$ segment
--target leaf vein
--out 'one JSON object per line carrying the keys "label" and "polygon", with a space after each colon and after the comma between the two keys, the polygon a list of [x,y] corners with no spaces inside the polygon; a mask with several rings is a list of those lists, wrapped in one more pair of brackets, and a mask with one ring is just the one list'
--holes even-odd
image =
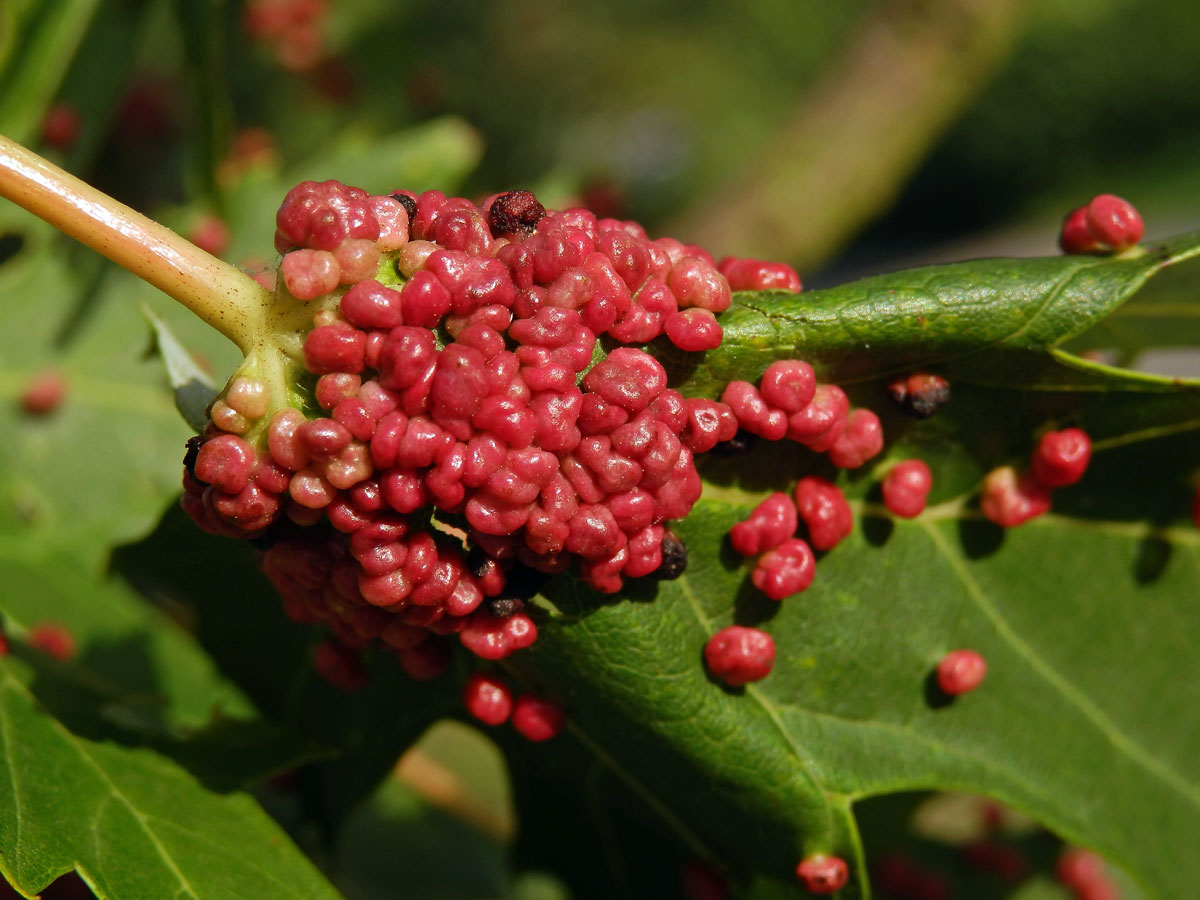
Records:
{"label": "leaf vein", "polygon": [[[809,782],[815,792],[820,792],[828,799],[841,794],[828,789],[816,779],[806,755],[784,723],[775,704],[752,684],[747,684],[745,688],[747,697],[752,697],[768,716],[790,749],[804,778]],[[691,587],[688,577],[685,573],[677,581],[692,611],[706,633],[713,633],[713,624],[704,611]],[[825,809],[827,828],[832,829],[833,825],[832,809],[827,802]]]}
{"label": "leaf vein", "polygon": [[[162,858],[167,867],[178,881],[187,895],[199,900],[199,897],[189,880],[178,867],[174,859],[148,826],[145,816],[124,794],[110,778],[101,765],[89,754],[78,740],[73,740],[60,721],[52,716],[48,716],[47,720],[55,730],[59,731],[64,743],[69,747],[91,768],[102,783],[106,785],[112,798],[118,800],[127,808],[146,835],[150,844]],[[37,705],[36,698],[19,682],[9,673],[5,672],[5,677],[9,686],[23,693],[33,705]]]}
{"label": "leaf vein", "polygon": [[963,584],[970,598],[991,622],[1001,637],[1043,678],[1070,702],[1074,704],[1117,749],[1184,796],[1192,805],[1200,807],[1200,790],[1148,752],[1119,729],[1105,713],[1055,669],[1018,635],[987,597],[985,592],[948,545],[939,531],[926,521],[920,524],[938,552],[947,562],[950,569]]}

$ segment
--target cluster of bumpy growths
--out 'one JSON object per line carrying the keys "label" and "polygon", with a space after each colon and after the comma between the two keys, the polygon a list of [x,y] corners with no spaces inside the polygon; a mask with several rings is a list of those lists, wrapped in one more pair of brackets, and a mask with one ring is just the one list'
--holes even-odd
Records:
{"label": "cluster of bumpy growths", "polygon": [[[538,630],[526,607],[542,577],[571,568],[596,591],[617,592],[626,578],[678,578],[687,554],[668,524],[687,515],[702,493],[695,456],[747,436],[796,442],[843,468],[859,468],[884,448],[880,419],[832,384],[819,384],[810,364],[796,359],[771,362],[757,382],[731,381],[718,399],[686,397],[669,387],[666,369],[639,346],[660,339],[689,354],[714,350],[723,340],[719,319],[735,290],[801,290],[800,278],[786,265],[743,259],[714,260],[706,251],[668,238],[651,239],[637,223],[598,218],[582,208],[548,213],[528,191],[501,193],[480,205],[434,191],[377,195],[331,181],[301,183],[288,194],[277,216],[276,248],[283,254],[278,304],[311,311],[311,324],[274,336],[281,363],[245,365],[210,409],[211,424],[188,448],[183,507],[207,531],[260,541],[263,567],[295,621],[327,625],[334,636],[316,652],[317,667],[331,682],[352,690],[366,680],[358,652],[376,640],[394,651],[409,675],[432,678],[445,666],[450,634],[484,660],[497,660],[534,642]],[[829,551],[852,532],[851,507],[834,483],[808,475],[789,494],[771,494],[729,532],[733,549],[752,561],[752,583],[776,602],[806,589],[815,577],[815,551]],[[1073,429],[1044,436],[1028,475],[997,469],[984,484],[981,509],[1001,525],[1013,526],[1048,508],[1050,489],[1079,480],[1090,452],[1086,434]],[[492,725],[509,720],[532,740],[552,737],[564,724],[561,706],[529,694],[515,700],[502,680],[482,673],[469,683],[463,702],[478,719]],[[711,675],[735,687],[767,677],[774,662],[774,642],[760,629],[731,626],[712,636],[703,654]],[[921,460],[905,460],[891,467],[881,486],[886,507],[901,518],[921,514],[933,480]],[[888,385],[893,399],[913,416],[929,416],[949,399],[949,385],[938,375],[917,372]],[[987,671],[982,656],[958,649],[941,661],[937,680],[947,695],[973,690]],[[842,861],[817,855],[797,875],[814,893],[835,890],[846,880]]]}
{"label": "cluster of bumpy growths", "polygon": [[434,191],[377,196],[334,182],[305,182],[288,193],[276,220],[283,302],[312,307],[312,326],[292,353],[311,381],[306,399],[245,367],[210,410],[211,426],[188,450],[184,506],[205,529],[264,541],[263,569],[280,590],[292,618],[329,625],[337,642],[317,654],[323,673],[347,688],[362,682],[351,652],[379,638],[415,676],[433,674],[442,655],[428,636],[453,634],[480,657],[497,660],[535,640],[537,627],[524,609],[541,573],[557,573],[576,563],[581,577],[599,591],[617,592],[626,578],[679,575],[685,552],[667,524],[686,515],[701,493],[693,456],[736,436],[740,428],[771,439],[790,438],[856,466],[883,446],[877,418],[865,411],[852,412],[840,388],[817,384],[805,362],[776,363],[758,385],[734,381],[720,400],[681,397],[656,358],[630,346],[663,337],[685,352],[704,352],[721,343],[718,315],[730,305],[731,289],[801,289],[790,267],[742,259],[715,260],[698,248],[648,236],[636,223],[598,219],[583,209],[547,213],[527,191],[498,195],[481,206]]}

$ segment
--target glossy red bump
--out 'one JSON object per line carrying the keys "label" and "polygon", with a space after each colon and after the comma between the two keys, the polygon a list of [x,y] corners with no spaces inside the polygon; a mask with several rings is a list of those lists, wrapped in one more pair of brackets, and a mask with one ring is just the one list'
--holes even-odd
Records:
{"label": "glossy red bump", "polygon": [[882,493],[885,505],[893,514],[903,518],[912,518],[920,514],[925,508],[927,496],[932,486],[932,476],[928,465],[921,460],[913,459],[899,462],[888,472],[882,484]]}
{"label": "glossy red bump", "polygon": [[499,725],[508,720],[513,708],[513,699],[511,691],[507,684],[495,676],[483,673],[475,673],[469,678],[463,693],[463,700],[468,712],[475,718],[487,725],[494,726]]}
{"label": "glossy red bump", "polygon": [[710,638],[704,647],[704,658],[709,671],[715,676],[731,686],[738,686],[765,678],[772,670],[775,658],[775,646],[770,634],[756,628],[732,625],[721,629]]}
{"label": "glossy red bump", "polygon": [[936,677],[939,688],[947,695],[956,696],[975,690],[983,681],[987,672],[987,665],[982,655],[971,649],[958,649],[946,654],[937,664]]}
{"label": "glossy red bump", "polygon": [[1070,428],[1059,431],[1052,431],[1042,436],[1032,458],[1032,471],[1037,481],[1048,487],[1060,487],[1076,483],[1081,479],[1090,461],[1092,447],[1089,436],[1080,428]]}
{"label": "glossy red bump", "polygon": [[751,575],[751,581],[755,586],[773,600],[779,601],[807,589],[815,576],[815,560],[812,550],[804,540],[793,538],[783,542],[776,548],[763,555]]}
{"label": "glossy red bump", "polygon": [[1087,205],[1086,222],[1087,233],[1097,242],[1108,245],[1118,252],[1138,244],[1144,233],[1144,223],[1136,208],[1127,200],[1112,194],[1102,194],[1097,196]]}
{"label": "glossy red bump", "polygon": [[846,885],[850,876],[846,862],[839,857],[822,854],[812,854],[804,859],[797,865],[796,876],[805,889],[814,894],[828,894],[836,892]]}

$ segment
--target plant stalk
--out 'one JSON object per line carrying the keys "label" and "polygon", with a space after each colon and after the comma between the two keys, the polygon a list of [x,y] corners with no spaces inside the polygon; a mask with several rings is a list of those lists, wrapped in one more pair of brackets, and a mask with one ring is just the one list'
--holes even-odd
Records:
{"label": "plant stalk", "polygon": [[22,146],[0,135],[0,194],[163,291],[181,303],[247,353],[256,343],[273,296],[244,272],[212,256],[169,229],[94,188]]}

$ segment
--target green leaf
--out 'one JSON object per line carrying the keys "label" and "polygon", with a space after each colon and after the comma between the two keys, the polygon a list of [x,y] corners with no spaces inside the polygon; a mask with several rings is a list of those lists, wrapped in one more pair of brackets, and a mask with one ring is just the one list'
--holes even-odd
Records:
{"label": "green leaf", "polygon": [[[191,431],[178,417],[159,362],[154,358],[152,333],[138,306],[145,302],[190,347],[199,349],[221,369],[231,369],[236,350],[162,295],[134,277],[118,272],[103,280],[85,319],[76,324],[77,298],[90,288],[86,278],[57,254],[53,232],[20,211],[4,209],[4,230],[22,237],[24,249],[0,266],[0,426],[6,438],[0,442],[0,534],[66,553],[96,569],[112,544],[145,533],[178,492],[184,448]],[[31,377],[48,368],[62,373],[68,387],[61,407],[43,416],[25,415],[18,401]]]}
{"label": "green leaf", "polygon": [[148,728],[176,734],[201,727],[215,717],[251,718],[255,712],[240,690],[220,675],[211,661],[177,622],[172,621],[130,590],[121,580],[91,576],[59,558],[37,558],[9,545],[0,545],[0,580],[6,585],[6,597],[0,604],[6,627],[27,630],[48,622],[66,627],[78,647],[72,673],[96,692],[123,701]]}
{"label": "green leaf", "polygon": [[721,320],[725,335],[721,347],[700,359],[666,351],[660,354],[691,392],[702,395],[717,394],[728,381],[759,374],[771,359],[802,358],[810,361],[822,376],[846,383],[944,362],[958,362],[962,376],[983,369],[994,355],[1026,350],[1040,354],[1089,328],[1115,311],[1162,269],[1183,263],[1200,253],[1200,234],[1189,234],[1123,257],[1071,256],[1025,259],[988,259],[919,268],[868,278],[830,289],[795,294],[779,293],[739,294],[733,308]]}
{"label": "green leaf", "polygon": [[[350,900],[388,900],[395,897],[400,883],[406,896],[461,900],[506,896],[507,869],[503,836],[431,802],[410,783],[394,776],[387,778],[371,796],[348,816],[338,835],[335,853],[338,886]],[[452,779],[450,791],[489,793],[503,787],[504,771],[498,750],[486,738],[457,723],[442,722],[413,749],[427,760],[425,765],[438,767],[431,780]],[[479,781],[487,781],[480,792]],[[453,768],[445,766],[448,758]]]}
{"label": "green leaf", "polygon": [[312,666],[312,650],[325,636],[315,629],[290,622],[283,616],[278,595],[257,568],[252,547],[203,533],[178,509],[173,507],[147,539],[120,549],[114,556],[114,567],[143,591],[186,610],[198,639],[224,674],[240,687],[269,720],[339,752],[336,758],[319,766],[308,784],[310,812],[331,828],[375,788],[401,755],[431,724],[459,707],[457,678],[447,675],[431,683],[416,682],[404,675],[390,655],[379,651],[368,658],[372,683],[362,692],[348,694],[323,681]]}
{"label": "green leaf", "polygon": [[171,757],[207,784],[227,789],[246,786],[285,769],[334,755],[330,750],[289,730],[265,723],[241,691],[220,674],[213,663],[179,621],[170,618],[131,590],[121,578],[88,574],[60,558],[39,558],[28,546],[0,542],[0,579],[6,586],[6,597],[0,605],[5,632],[11,639],[24,640],[37,626],[52,625],[67,629],[76,650],[70,661],[56,668],[54,683],[68,689],[62,693],[43,693],[39,699],[58,716],[67,715],[125,743],[150,746]]}
{"label": "green leaf", "polygon": [[1158,275],[1108,317],[1066,344],[1073,352],[1118,350],[1126,360],[1147,349],[1170,347],[1192,347],[1200,345],[1200,274],[1195,267],[1179,266],[1167,270]]}
{"label": "green leaf", "polygon": [[60,875],[76,868],[101,899],[143,897],[223,898],[245,896],[335,898],[339,896],[250,797],[240,794],[218,794],[207,790],[183,769],[154,751],[82,735],[47,711],[38,698],[39,693],[61,699],[70,689],[54,682],[54,670],[36,666],[37,659],[13,655],[0,663],[0,754],[5,777],[0,778],[0,872],[13,886],[32,895]]}
{"label": "green leaf", "polygon": [[[704,459],[705,495],[678,530],[689,547],[690,567],[681,579],[654,587],[630,583],[621,599],[599,596],[564,578],[553,582],[538,642],[513,664],[527,680],[559,694],[570,708],[571,733],[633,788],[684,841],[700,845],[781,882],[806,852],[838,852],[857,869],[846,896],[866,896],[854,807],[868,796],[932,788],[974,791],[1002,800],[1075,842],[1094,847],[1134,875],[1150,897],[1185,897],[1200,874],[1188,847],[1200,810],[1200,719],[1185,686],[1200,677],[1194,653],[1200,629],[1191,607],[1200,587],[1200,535],[1187,522],[1200,450],[1197,386],[1092,364],[1052,348],[1114,311],[1162,268],[1194,257],[1200,236],[1191,235],[1134,257],[983,261],[902,272],[798,296],[742,296],[723,324],[727,342],[674,379],[686,393],[714,396],[732,377],[755,381],[772,358],[806,357],[882,416],[890,444],[885,457],[839,479],[852,498],[858,525],[852,537],[820,560],[812,588],[777,605],[749,586],[750,563],[732,553],[723,535],[771,490],[787,490],[806,472],[836,475],[825,461],[794,445],[759,445],[741,460]],[[1041,428],[1080,423],[1098,440],[1091,470],[1081,484],[1056,492],[1054,513],[1008,533],[984,520],[973,502],[981,475],[996,464],[1025,462]],[[729,690],[706,677],[700,654],[708,635],[732,622],[758,625],[773,635],[778,649],[775,671],[763,682]],[[891,461],[916,455],[929,459],[936,476],[930,508],[914,521],[894,521],[878,502],[875,485]],[[886,379],[919,366],[933,366],[952,380],[952,404],[928,422],[907,421],[886,401]],[[945,651],[974,647],[989,660],[989,678],[978,692],[947,703],[931,688],[930,673]]]}

